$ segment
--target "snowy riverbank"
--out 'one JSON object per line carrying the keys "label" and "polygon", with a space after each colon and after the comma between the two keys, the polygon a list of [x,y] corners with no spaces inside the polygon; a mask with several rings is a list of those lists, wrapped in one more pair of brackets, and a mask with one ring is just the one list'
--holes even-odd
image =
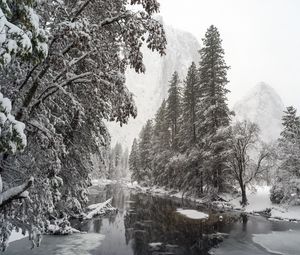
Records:
{"label": "snowy riverbank", "polygon": [[[248,205],[243,208],[240,203],[242,197],[238,196],[234,197],[232,195],[226,194],[221,195],[221,198],[225,200],[225,202],[218,201],[213,203],[221,210],[236,210],[243,211],[250,214],[257,214],[265,211],[270,209],[269,215],[265,215],[271,220],[300,221],[300,206],[294,206],[280,205],[272,204],[270,200],[270,186],[257,186],[252,190],[247,190],[248,198]],[[95,185],[103,185],[119,183],[127,188],[136,190],[143,193],[150,193],[154,195],[163,196],[173,197],[181,199],[183,198],[193,202],[201,204],[205,204],[207,202],[203,199],[192,196],[187,196],[182,192],[171,190],[166,190],[165,188],[161,187],[154,186],[150,187],[141,186],[136,182],[131,182],[127,179],[122,179],[118,181],[114,180],[104,180],[94,180],[93,183]]]}
{"label": "snowy riverbank", "polygon": [[263,212],[267,210],[270,210],[266,216],[271,220],[277,220],[296,221],[300,221],[300,206],[277,205],[272,203],[270,200],[270,186],[256,186],[254,190],[248,190],[248,205],[243,208],[240,204],[241,197],[233,198],[229,196],[224,195],[223,197],[228,203],[232,205],[233,209],[240,210],[244,211],[248,213],[255,214]]}

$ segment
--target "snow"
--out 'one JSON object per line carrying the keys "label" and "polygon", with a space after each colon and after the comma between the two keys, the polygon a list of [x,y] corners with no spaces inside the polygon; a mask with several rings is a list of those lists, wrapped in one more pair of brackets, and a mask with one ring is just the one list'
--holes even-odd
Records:
{"label": "snow", "polygon": [[91,219],[96,216],[101,215],[103,215],[110,211],[115,211],[116,209],[111,206],[112,198],[111,198],[106,201],[101,203],[93,204],[88,206],[87,209],[89,212],[85,215],[84,219]]}
{"label": "snow", "polygon": [[293,206],[285,208],[286,207],[281,206],[277,206],[272,209],[271,217],[276,218],[284,219],[289,220],[295,220],[300,221],[300,206]]}
{"label": "snow", "polygon": [[22,239],[27,237],[28,236],[27,232],[24,236],[21,232],[22,231],[17,232],[16,230],[12,230],[11,234],[9,238],[8,243],[9,243]]}
{"label": "snow", "polygon": [[[257,214],[257,212],[261,212],[267,209],[271,209],[271,215],[269,219],[272,220],[276,219],[281,220],[293,220],[300,221],[300,206],[292,206],[290,207],[282,205],[282,206],[273,204],[270,200],[270,192],[271,186],[263,185],[260,186],[256,185],[253,190],[247,190],[248,205],[243,208],[240,203],[242,197],[238,196],[233,198],[232,195],[227,194],[219,195],[227,202],[214,202],[214,205],[218,207],[223,209],[225,208],[237,210],[244,211],[251,214]],[[121,183],[128,188],[137,190],[144,193],[150,193],[154,195],[162,196],[166,196],[178,198],[182,199],[183,198],[200,204],[205,202],[203,199],[192,196],[185,196],[182,192],[171,190],[167,190],[162,187],[155,187],[157,186],[147,187],[141,186],[136,182],[125,182]]]}
{"label": "snow", "polygon": [[270,233],[266,234],[254,234],[253,237],[253,241],[258,244],[265,248],[268,252],[272,253],[290,255],[298,255],[299,253],[299,239],[300,231],[292,230],[284,232],[280,231],[281,232],[274,231]]}
{"label": "snow", "polygon": [[[8,127],[6,127],[9,132],[13,132],[11,131],[14,130],[22,142],[22,147],[26,147],[27,141],[26,136],[24,132],[25,130],[25,124],[16,120],[15,119],[15,118],[11,113],[12,108],[10,99],[3,97],[3,93],[0,93],[0,135],[2,131],[2,129],[5,125],[6,121],[10,122]],[[18,147],[18,144],[14,141],[10,141],[9,144],[10,144],[10,148],[13,153],[15,153]]]}
{"label": "snow", "polygon": [[248,198],[248,205],[244,208],[240,205],[241,197],[234,198],[233,200],[225,196],[221,196],[230,203],[234,209],[242,210],[248,213],[254,213],[264,211],[267,209],[271,209],[271,220],[277,219],[286,220],[295,220],[300,221],[300,206],[295,206],[279,205],[273,204],[270,200],[270,192],[271,186],[255,186],[256,191],[247,190]]}
{"label": "snow", "polygon": [[206,219],[210,216],[209,215],[199,211],[190,209],[184,209],[178,208],[176,211],[176,212],[185,216],[188,218],[193,219],[199,220],[200,219]]}
{"label": "snow", "polygon": [[115,184],[117,182],[116,180],[102,179],[94,179],[91,181],[93,186],[103,186],[111,184]]}
{"label": "snow", "polygon": [[[248,205],[244,208],[245,212],[251,213],[266,210],[264,209],[269,208],[273,207],[273,206],[270,200],[270,186],[257,186],[255,187],[256,191],[247,190]],[[242,209],[242,206],[240,205],[241,197],[239,197],[229,201],[234,207],[235,208]]]}
{"label": "snow", "polygon": [[155,248],[162,245],[162,243],[160,242],[151,242],[153,243],[149,243],[149,245],[151,248]]}

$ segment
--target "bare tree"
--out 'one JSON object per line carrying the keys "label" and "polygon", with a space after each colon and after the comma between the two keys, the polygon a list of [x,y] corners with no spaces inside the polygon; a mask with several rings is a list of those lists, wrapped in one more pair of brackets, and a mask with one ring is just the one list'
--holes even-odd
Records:
{"label": "bare tree", "polygon": [[247,203],[246,187],[252,183],[258,177],[269,167],[268,160],[271,154],[267,147],[260,142],[259,135],[259,129],[257,125],[249,121],[244,121],[242,122],[238,122],[232,127],[229,141],[231,153],[228,162],[229,168],[232,175],[239,184],[241,191],[242,195],[242,199],[241,203],[244,207]]}

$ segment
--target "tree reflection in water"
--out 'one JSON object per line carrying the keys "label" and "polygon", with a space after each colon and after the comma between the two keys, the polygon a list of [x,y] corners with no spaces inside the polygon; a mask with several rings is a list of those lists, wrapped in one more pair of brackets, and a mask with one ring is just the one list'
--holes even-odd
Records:
{"label": "tree reflection in water", "polygon": [[[135,255],[154,254],[208,254],[209,249],[223,240],[222,236],[219,233],[227,223],[232,222],[235,218],[225,216],[221,222],[218,215],[210,215],[209,219],[205,220],[195,220],[187,218],[177,213],[176,210],[180,205],[172,200],[140,194],[131,195],[131,200],[136,202],[126,214],[124,219],[125,229],[126,243],[133,239],[132,246]],[[151,247],[150,243],[157,243],[157,245]]]}

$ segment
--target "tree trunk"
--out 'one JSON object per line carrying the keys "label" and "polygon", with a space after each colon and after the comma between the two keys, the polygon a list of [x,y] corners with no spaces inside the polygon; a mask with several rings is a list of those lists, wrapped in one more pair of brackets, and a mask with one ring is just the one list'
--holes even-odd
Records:
{"label": "tree trunk", "polygon": [[247,205],[248,201],[247,200],[246,192],[246,188],[244,184],[239,185],[241,186],[242,198],[242,202],[241,203],[243,207]]}
{"label": "tree trunk", "polygon": [[202,195],[203,193],[203,174],[201,171],[200,178],[200,191]]}

